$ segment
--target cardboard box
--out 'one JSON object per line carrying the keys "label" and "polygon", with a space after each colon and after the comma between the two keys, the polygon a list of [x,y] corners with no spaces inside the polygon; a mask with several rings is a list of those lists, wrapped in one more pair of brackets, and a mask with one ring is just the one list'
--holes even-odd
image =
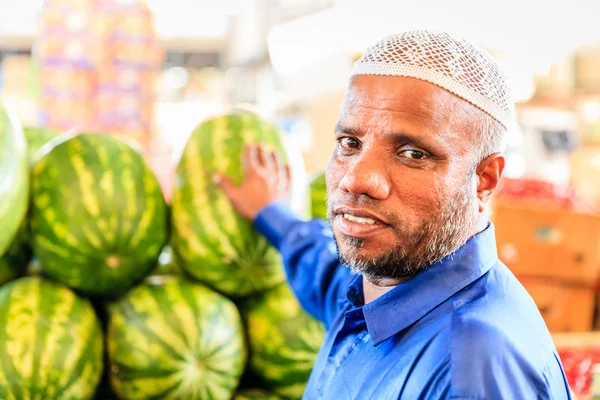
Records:
{"label": "cardboard box", "polygon": [[551,332],[584,332],[592,330],[594,322],[596,293],[592,288],[584,286],[573,286],[567,283],[552,281],[541,279],[519,277],[520,281],[536,303],[548,327]]}
{"label": "cardboard box", "polygon": [[516,203],[497,199],[495,205],[492,219],[495,225],[499,257],[517,276],[546,277],[568,282],[593,286],[597,283],[600,277],[600,215],[577,213],[558,206],[554,208],[548,204],[542,206],[531,203]]}
{"label": "cardboard box", "polygon": [[[571,179],[571,183],[580,197],[591,202],[600,209],[600,145],[594,146],[585,146],[580,148],[570,156]],[[598,123],[600,128],[600,120]],[[600,137],[600,130],[599,131],[599,139]]]}

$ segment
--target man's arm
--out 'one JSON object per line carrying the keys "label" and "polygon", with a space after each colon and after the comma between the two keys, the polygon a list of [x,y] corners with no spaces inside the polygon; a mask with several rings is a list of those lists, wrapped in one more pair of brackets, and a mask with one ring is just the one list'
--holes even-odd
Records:
{"label": "man's arm", "polygon": [[281,202],[289,188],[290,180],[290,171],[274,153],[269,153],[260,147],[248,146],[244,151],[243,163],[246,176],[240,185],[236,185],[225,175],[215,174],[215,182],[219,185],[240,215],[253,222],[256,229],[264,235],[270,243],[278,249],[283,259],[289,283],[303,307],[314,316],[328,325],[335,313],[341,285],[348,279],[349,271],[345,268],[340,268],[332,233],[325,221],[319,220],[303,221]]}
{"label": "man's arm", "polygon": [[334,318],[337,311],[337,304],[343,287],[347,287],[347,282],[350,270],[340,265],[332,233],[327,223],[323,220],[315,219],[307,222],[299,219],[284,203],[272,203],[263,209],[258,215],[254,222],[254,226],[278,249],[283,259],[288,281],[303,307],[316,318],[322,321],[327,325]]}

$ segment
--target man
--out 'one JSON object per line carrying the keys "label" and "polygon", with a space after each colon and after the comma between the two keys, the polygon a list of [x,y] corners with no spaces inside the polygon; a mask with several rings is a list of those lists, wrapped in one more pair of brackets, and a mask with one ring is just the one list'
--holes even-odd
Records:
{"label": "man", "polygon": [[287,174],[276,156],[259,148],[249,148],[245,153],[246,177],[241,186],[234,186],[226,176],[214,177],[236,208],[282,253],[289,282],[304,308],[327,325],[328,332],[316,361],[303,398],[308,399],[570,399],[569,389],[555,347],[535,304],[511,272],[498,260],[493,226],[488,219],[487,205],[501,178],[505,160],[500,152],[504,134],[511,119],[512,106],[507,85],[492,57],[478,48],[444,33],[420,31],[393,36],[375,45],[356,63],[335,130],[335,148],[327,168],[328,218],[334,236],[322,220],[303,222],[279,201],[287,184]]}

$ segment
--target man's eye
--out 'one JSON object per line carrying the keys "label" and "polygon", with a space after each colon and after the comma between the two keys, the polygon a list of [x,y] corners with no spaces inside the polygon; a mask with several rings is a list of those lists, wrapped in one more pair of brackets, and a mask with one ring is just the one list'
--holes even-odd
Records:
{"label": "man's eye", "polygon": [[428,156],[424,153],[420,151],[416,150],[405,150],[400,153],[401,156],[412,159],[417,160],[423,160],[428,158]]}
{"label": "man's eye", "polygon": [[347,137],[343,137],[339,139],[338,140],[338,141],[343,148],[347,148],[354,149],[359,148],[360,144],[361,143],[357,140],[353,138]]}

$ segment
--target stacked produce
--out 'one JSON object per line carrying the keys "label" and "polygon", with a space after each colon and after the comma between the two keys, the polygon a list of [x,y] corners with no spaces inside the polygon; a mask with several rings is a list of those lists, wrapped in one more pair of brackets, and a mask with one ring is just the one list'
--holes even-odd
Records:
{"label": "stacked produce", "polygon": [[239,217],[210,179],[213,172],[224,172],[238,181],[242,180],[241,155],[245,143],[262,143],[283,153],[279,134],[273,126],[248,111],[235,111],[201,123],[191,135],[178,167],[172,206],[166,204],[157,180],[137,147],[111,135],[66,133],[56,136],[56,132],[29,128],[26,136],[17,122],[1,113],[0,150],[12,157],[0,157],[0,192],[5,182],[11,182],[10,196],[0,196],[0,218],[10,217],[10,226],[0,231],[0,240],[5,242],[0,259],[0,398],[79,399],[300,399],[324,334],[322,325],[303,312],[287,285],[279,254],[246,221]]}
{"label": "stacked produce", "polygon": [[173,241],[175,252],[181,256],[186,272],[227,295],[244,296],[263,291],[281,284],[285,279],[278,252],[267,243],[266,239],[254,231],[251,223],[237,214],[223,193],[212,181],[212,175],[216,172],[224,172],[238,185],[242,178],[241,154],[245,143],[262,143],[282,153],[283,147],[279,134],[274,126],[259,119],[250,112],[238,112],[225,116],[217,117],[205,122],[195,130],[187,143],[176,171],[176,180],[172,203],[173,229]]}
{"label": "stacked produce", "polygon": [[21,125],[14,115],[0,108],[0,221],[2,221],[2,228],[0,232],[0,254],[4,254],[18,230],[26,212],[29,187],[27,148]]}
{"label": "stacked produce", "polygon": [[528,178],[517,179],[503,178],[496,196],[500,199],[519,202],[533,202],[539,205],[545,205],[564,208],[564,209],[589,213],[593,214],[597,212],[597,208],[593,202],[580,197],[574,187],[570,185],[564,186],[536,179]]}
{"label": "stacked produce", "polygon": [[313,219],[314,218],[318,218],[327,219],[327,205],[326,198],[327,194],[326,185],[325,172],[317,173],[313,178],[310,183],[311,209]]}

